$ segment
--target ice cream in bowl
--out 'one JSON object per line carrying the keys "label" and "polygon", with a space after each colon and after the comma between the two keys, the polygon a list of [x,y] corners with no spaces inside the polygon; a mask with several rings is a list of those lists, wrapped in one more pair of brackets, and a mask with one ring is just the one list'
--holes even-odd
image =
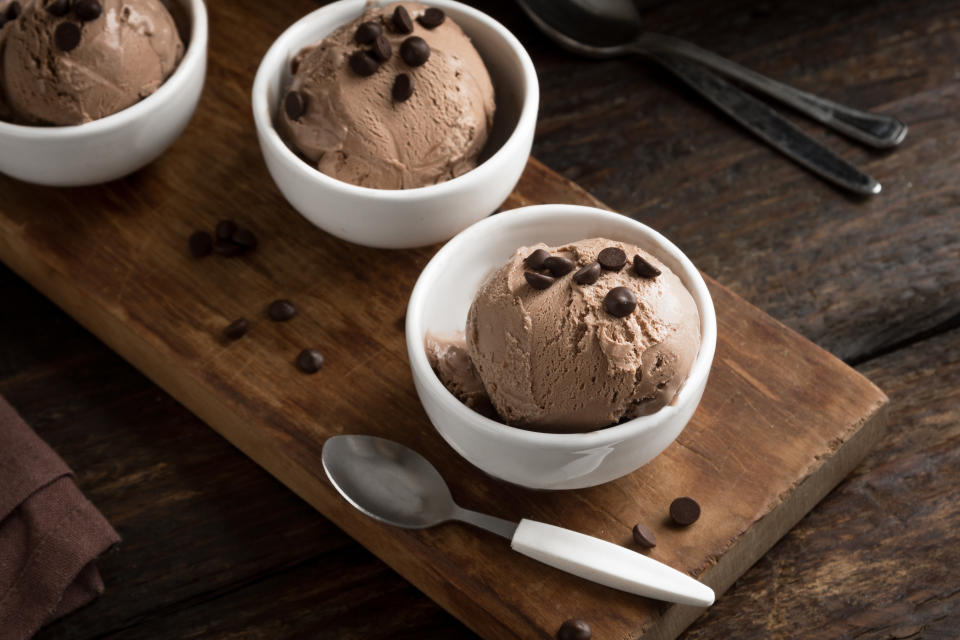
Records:
{"label": "ice cream in bowl", "polygon": [[104,182],[130,174],[155,159],[175,141],[193,114],[204,84],[207,40],[207,15],[201,0],[0,0],[0,172],[26,181],[53,186],[77,186]]}
{"label": "ice cream in bowl", "polygon": [[286,30],[263,57],[254,83],[252,104],[261,150],[272,178],[291,205],[315,225],[347,241],[382,248],[407,248],[440,242],[494,211],[516,185],[530,153],[538,103],[538,85],[532,63],[520,43],[503,26],[476,9],[448,0],[432,2],[367,2],[363,0],[340,0],[309,14]]}
{"label": "ice cream in bowl", "polygon": [[406,317],[406,338],[415,387],[429,419],[443,438],[464,458],[492,476],[538,490],[582,488],[613,480],[640,468],[673,442],[691,418],[704,392],[716,344],[716,321],[711,297],[699,272],[682,252],[659,233],[628,217],[589,207],[566,205],[538,205],[498,214],[468,227],[440,249],[421,274],[411,296]]}

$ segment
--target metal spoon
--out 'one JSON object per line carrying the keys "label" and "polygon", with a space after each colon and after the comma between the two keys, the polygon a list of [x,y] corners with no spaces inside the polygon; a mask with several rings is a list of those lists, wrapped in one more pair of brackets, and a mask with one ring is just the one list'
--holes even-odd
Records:
{"label": "metal spoon", "polygon": [[581,55],[604,58],[636,53],[647,55],[672,72],[726,113],[781,152],[818,175],[843,187],[865,194],[880,193],[880,184],[834,154],[799,130],[766,105],[700,65],[709,67],[789,105],[827,126],[869,145],[884,149],[899,144],[907,133],[907,126],[894,117],[860,111],[790,87],[690,43],[673,37],[643,31],[640,15],[631,0],[518,0],[521,6],[539,28],[562,46]]}
{"label": "metal spoon", "polygon": [[323,444],[322,464],[333,485],[348,502],[368,516],[391,525],[412,529],[424,528],[455,520],[468,523],[509,539],[514,550],[558,569],[619,590],[665,601],[706,607],[714,603],[714,593],[711,588],[664,564],[615,544],[556,526],[524,519],[519,524],[459,507],[454,501],[448,487],[439,472],[420,454],[394,441],[367,435],[344,435],[330,438]]}

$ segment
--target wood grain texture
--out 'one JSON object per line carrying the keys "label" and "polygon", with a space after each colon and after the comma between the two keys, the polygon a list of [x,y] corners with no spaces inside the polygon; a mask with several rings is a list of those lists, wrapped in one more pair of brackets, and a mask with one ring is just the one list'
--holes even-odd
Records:
{"label": "wood grain texture", "polygon": [[[892,109],[912,126],[907,146],[891,154],[871,154],[816,129],[811,130],[882,179],[888,199],[865,202],[846,200],[765,149],[698,102],[671,79],[639,61],[584,62],[557,52],[529,27],[511,2],[476,3],[509,26],[533,53],[544,93],[535,153],[621,210],[631,212],[669,234],[707,271],[772,314],[849,360],[861,361],[950,325],[957,314],[956,100],[957,9],[950,3],[849,2],[827,4],[790,2],[663,3],[647,9],[651,26],[691,39],[796,85],[861,106]],[[861,550],[856,536],[844,535],[826,560],[803,551],[803,544],[778,546],[725,598],[690,633],[700,637],[731,637],[741,626],[771,637],[789,637],[795,625],[809,631],[805,602],[818,605],[821,637],[848,635],[847,619],[860,615],[863,637],[885,637],[911,630],[897,627],[903,606],[872,606],[896,601],[896,594],[929,591],[929,606],[917,595],[910,619],[931,637],[948,637],[958,620],[937,610],[955,611],[956,586],[925,569],[916,573],[898,551],[916,541],[922,554],[924,532],[889,518],[876,520],[872,536],[889,542],[878,549],[873,567],[881,596],[862,595],[858,578],[837,581],[826,598],[816,599],[817,581],[781,578],[764,567],[795,567],[805,578],[852,574],[847,557]],[[157,553],[156,565],[171,562],[178,580],[191,582],[192,565],[227,538],[231,564],[243,565],[264,541],[284,541],[283,534],[240,519],[230,501],[163,501],[164,492],[182,489],[173,472],[143,477],[132,483],[161,503],[155,512],[142,508],[140,536],[160,527],[165,544],[144,544],[139,551]],[[94,416],[83,424],[91,432],[104,422],[117,431],[132,421],[157,430],[180,427],[179,447],[212,438],[185,411],[140,378],[142,398],[164,398],[167,406],[155,416],[134,402],[118,403],[111,394],[80,386],[66,407],[37,390],[28,418],[43,420],[45,438],[60,424],[57,418],[88,407]],[[222,126],[243,136],[248,75],[262,53],[234,35],[245,31],[280,33],[289,14],[306,10],[306,2],[263,11],[255,23],[242,19],[243,2],[237,12],[218,2],[210,7],[218,39],[237,54],[212,62],[206,91],[238,106],[223,113],[239,122]],[[931,414],[940,428],[959,422],[951,405],[938,410],[917,403],[899,412],[898,401],[920,397],[932,403],[951,392],[936,384],[944,344],[936,350],[922,350],[906,370],[884,357],[888,381],[897,380],[892,424],[919,436],[896,439],[898,451],[921,452]],[[45,309],[43,327],[56,341],[24,339],[35,323],[24,324],[0,311],[4,324],[19,330],[6,336],[1,354],[47,354],[22,384],[73,388],[75,360],[57,350],[92,341],[67,318]],[[202,596],[181,600],[177,609],[196,626],[222,612],[241,612],[252,633],[272,619],[271,604],[256,596],[257,573],[222,576],[230,597]],[[843,488],[829,497],[839,505],[809,525],[811,534],[827,538],[874,507]],[[366,628],[391,629],[403,638],[422,621],[422,637],[457,637],[466,632],[454,622],[444,628],[414,613],[410,626],[388,614]],[[139,586],[142,601],[124,600],[131,610],[147,610],[163,598],[138,577],[138,566],[121,567],[116,557],[107,583]],[[115,601],[127,588],[112,588],[84,624],[72,628],[73,637],[92,637],[111,628]],[[928,536],[943,542],[944,554],[957,547],[948,500],[924,501],[927,517],[941,519]],[[270,583],[292,600],[314,583],[293,560],[265,572],[300,576]],[[105,357],[84,364],[83,375],[133,386],[134,373]],[[903,486],[897,500],[911,502],[911,479],[927,456],[915,455],[883,476],[891,487]],[[263,513],[286,493],[275,482],[247,482],[252,507],[243,514]],[[350,635],[349,614],[333,611],[325,619],[314,601],[304,628],[315,629],[336,618],[343,637]],[[235,474],[259,472],[221,442],[206,465],[235,459],[228,467]],[[259,156],[240,139],[237,148],[216,149],[230,164],[259,163]],[[141,194],[135,175],[117,197],[145,198],[152,205],[166,205],[164,194]],[[929,492],[949,493],[951,475],[942,470],[924,476]],[[103,433],[101,453],[118,458],[131,455],[127,439],[111,446]],[[98,461],[76,446],[71,464],[80,470]],[[393,584],[382,570],[371,574],[366,591]],[[211,168],[217,181],[232,184],[227,165]],[[297,522],[314,518],[303,504],[293,499]],[[160,615],[138,617],[142,629],[158,628]],[[189,532],[183,523],[198,517],[213,526]],[[214,580],[210,572],[197,574],[194,594],[203,593],[202,580]],[[197,464],[192,477],[203,487],[205,465]],[[94,476],[84,489],[110,484],[103,476]],[[149,452],[152,438],[145,431],[138,448]],[[175,446],[155,452],[160,459],[177,455]],[[106,489],[99,497],[108,503],[117,497]],[[69,621],[49,632],[55,636],[71,626]],[[181,637],[169,624],[162,636]],[[57,447],[71,451],[72,439],[67,438]],[[352,616],[367,620],[367,606]],[[238,184],[245,197],[260,197]],[[212,485],[228,492],[226,480]],[[396,591],[386,586],[388,604]]]}

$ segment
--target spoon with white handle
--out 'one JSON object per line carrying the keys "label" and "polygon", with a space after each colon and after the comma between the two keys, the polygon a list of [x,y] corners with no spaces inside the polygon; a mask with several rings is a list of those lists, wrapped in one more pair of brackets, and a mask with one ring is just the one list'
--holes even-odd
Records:
{"label": "spoon with white handle", "polygon": [[453,520],[459,520],[487,530],[510,540],[512,549],[558,569],[619,590],[660,600],[703,607],[711,605],[716,597],[712,589],[685,574],[657,561],[610,542],[551,525],[524,519],[519,524],[459,507],[454,501],[447,485],[435,467],[418,453],[394,441],[368,435],[343,435],[330,438],[323,445],[322,464],[333,485],[347,501],[366,515],[391,525],[413,529],[425,528]]}

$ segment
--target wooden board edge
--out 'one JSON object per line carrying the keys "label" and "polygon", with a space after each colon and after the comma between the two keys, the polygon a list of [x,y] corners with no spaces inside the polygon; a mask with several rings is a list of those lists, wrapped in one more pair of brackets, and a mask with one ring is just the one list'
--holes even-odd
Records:
{"label": "wooden board edge", "polygon": [[[777,506],[749,528],[717,562],[700,576],[701,580],[713,588],[718,598],[757,561],[761,558],[820,501],[853,471],[885,434],[888,420],[889,400],[882,394],[882,399],[873,412],[836,451],[808,474]],[[647,640],[674,640],[706,610],[698,607],[674,605],[637,639]]]}

